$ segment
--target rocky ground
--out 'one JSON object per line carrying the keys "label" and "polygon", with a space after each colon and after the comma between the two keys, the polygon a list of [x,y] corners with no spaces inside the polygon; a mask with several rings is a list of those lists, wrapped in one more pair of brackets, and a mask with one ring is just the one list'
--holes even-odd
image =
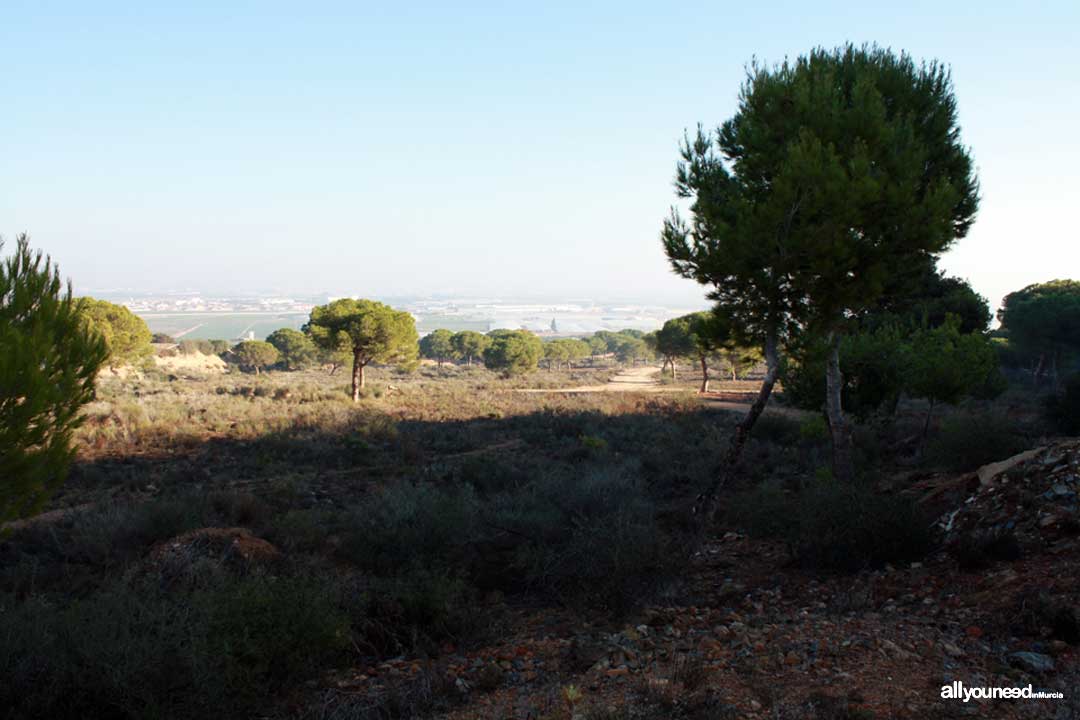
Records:
{"label": "rocky ground", "polygon": [[[358,667],[332,678],[327,698],[375,698],[421,684],[454,699],[446,718],[794,718],[1080,718],[1077,605],[1080,594],[1080,539],[1077,532],[1077,492],[1080,487],[1080,441],[1053,444],[971,476],[931,479],[913,487],[930,501],[951,509],[941,515],[944,549],[921,563],[846,576],[816,576],[790,566],[785,547],[722,531],[704,545],[669,598],[620,621],[583,618],[571,612],[520,608],[513,611],[500,642],[464,653],[449,645],[435,658],[404,658]],[[956,681],[968,686],[1026,686],[1064,693],[1064,699],[963,701],[941,699],[942,687]]]}

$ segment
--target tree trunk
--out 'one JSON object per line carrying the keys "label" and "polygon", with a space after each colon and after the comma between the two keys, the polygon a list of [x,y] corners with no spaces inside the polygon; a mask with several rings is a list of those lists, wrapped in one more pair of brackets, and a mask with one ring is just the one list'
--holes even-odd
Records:
{"label": "tree trunk", "polygon": [[721,466],[712,484],[696,501],[693,512],[699,516],[699,529],[702,529],[712,521],[716,511],[716,498],[728,479],[732,474],[754,425],[766,407],[779,373],[778,338],[776,332],[770,332],[766,337],[763,350],[766,364],[766,372],[757,397],[744,418],[736,427],[729,441],[729,445]]}
{"label": "tree trunk", "polygon": [[709,390],[709,381],[710,381],[707,363],[705,356],[701,355],[700,360],[703,376],[700,392],[706,394]]}
{"label": "tree trunk", "polygon": [[673,382],[677,382],[677,376],[675,362],[674,357],[669,360],[671,367],[672,378]]}
{"label": "tree trunk", "polygon": [[354,362],[352,376],[352,396],[353,402],[358,402],[360,398],[360,392],[364,387],[365,382],[364,371],[364,366],[358,352],[354,356]]}
{"label": "tree trunk", "polygon": [[826,368],[826,407],[833,448],[833,473],[835,478],[842,482],[851,482],[854,476],[853,453],[850,427],[845,417],[842,406],[842,393],[843,381],[839,360],[841,335],[833,331],[830,335],[830,348]]}
{"label": "tree trunk", "polygon": [[921,440],[918,451],[920,457],[926,442],[932,415],[935,405],[935,401],[932,396],[929,400],[929,406],[924,423]]}

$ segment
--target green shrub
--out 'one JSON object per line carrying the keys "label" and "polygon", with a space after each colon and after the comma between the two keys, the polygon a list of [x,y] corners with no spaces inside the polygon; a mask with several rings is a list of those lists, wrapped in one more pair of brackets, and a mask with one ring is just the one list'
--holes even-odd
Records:
{"label": "green shrub", "polygon": [[932,437],[927,446],[926,459],[932,466],[955,472],[967,472],[986,464],[1007,458],[1024,450],[1027,444],[1026,440],[1005,417],[993,413],[966,413],[955,415],[946,419],[937,433]]}
{"label": "green shrub", "polygon": [[1071,435],[1080,434],[1080,372],[1069,377],[1065,382],[1061,391],[1046,398],[1045,405],[1045,415],[1055,429],[1064,434]]}
{"label": "green shrub", "polygon": [[477,502],[470,488],[448,489],[424,483],[416,484],[401,482],[381,489],[351,514],[341,548],[342,555],[362,569],[388,578],[411,567],[431,567],[449,564],[459,565],[470,542],[474,540],[478,519]]}
{"label": "green shrub", "polygon": [[827,421],[824,415],[816,414],[804,420],[799,425],[799,436],[802,441],[814,443],[829,441],[830,437],[829,429]]}
{"label": "green shrub", "polygon": [[724,516],[728,522],[738,527],[751,536],[765,538],[783,537],[793,519],[789,515],[795,503],[777,482],[767,481],[757,485],[750,490],[733,495],[724,508]]}
{"label": "green shrub", "polygon": [[394,655],[416,651],[431,652],[447,639],[457,643],[483,641],[491,627],[492,609],[481,610],[477,591],[456,571],[444,568],[425,568],[413,566],[394,577],[374,580],[364,595],[364,601],[360,608],[363,622],[357,623],[356,633],[359,640],[382,653]]}
{"label": "green shrub", "polygon": [[84,591],[110,579],[100,571],[120,571],[147,552],[151,546],[197,528],[217,526],[258,528],[268,523],[269,509],[262,501],[249,494],[217,492],[206,497],[190,494],[138,502],[119,502],[73,513],[62,522],[32,524],[12,535],[5,550],[33,566],[35,576],[27,578],[20,569],[12,569],[6,561],[0,571],[0,592],[25,592],[29,582],[39,591],[54,588],[68,592]]}
{"label": "green shrub", "polygon": [[1019,559],[1022,555],[1022,550],[1015,533],[1010,529],[996,528],[982,531],[972,531],[961,535],[949,549],[950,553],[957,562],[960,568],[967,570],[980,570],[988,568],[997,561],[1011,561]]}
{"label": "green shrub", "polygon": [[119,568],[147,550],[151,545],[205,525],[207,520],[205,504],[200,498],[188,497],[160,499],[141,503],[119,503],[101,506],[74,514],[62,525],[32,525],[12,539],[22,545],[35,548],[41,554],[47,554],[64,562],[103,568]]}
{"label": "green shrub", "polygon": [[269,522],[264,538],[288,553],[295,552],[313,553],[323,548],[332,534],[341,530],[345,525],[345,513],[319,509],[305,509],[301,510],[291,510],[275,517]]}
{"label": "green shrub", "polygon": [[523,492],[507,496],[497,503],[492,524],[509,532],[519,540],[506,570],[520,573],[527,586],[552,594],[571,602],[623,612],[633,606],[668,577],[676,548],[675,543],[669,543],[657,524],[655,501],[649,496],[644,485],[622,467],[603,466],[583,473],[545,478]]}
{"label": "green shrub", "polygon": [[213,354],[213,347],[209,340],[197,340],[185,339],[178,342],[178,349],[181,354],[188,355],[192,355],[198,353],[209,355]]}
{"label": "green shrub", "polygon": [[751,535],[785,539],[794,558],[804,567],[846,572],[917,560],[925,556],[932,544],[929,521],[910,500],[902,497],[882,494],[860,484],[842,484],[823,474],[798,492],[786,493],[774,486],[763,485],[738,496],[728,508],[728,519]]}
{"label": "green shrub", "polygon": [[797,444],[803,436],[803,425],[797,420],[782,414],[769,414],[761,414],[755,423],[751,432],[752,437],[759,440],[783,446],[789,446]]}
{"label": "green shrub", "polygon": [[224,718],[251,714],[271,693],[312,675],[342,653],[349,639],[347,615],[336,605],[334,588],[321,578],[301,576],[275,578],[259,575],[217,577],[213,584],[183,592],[162,590],[152,578],[132,584],[120,583],[72,603],[39,596],[22,604],[0,603],[0,695],[0,704],[14,718],[184,718],[189,717]]}

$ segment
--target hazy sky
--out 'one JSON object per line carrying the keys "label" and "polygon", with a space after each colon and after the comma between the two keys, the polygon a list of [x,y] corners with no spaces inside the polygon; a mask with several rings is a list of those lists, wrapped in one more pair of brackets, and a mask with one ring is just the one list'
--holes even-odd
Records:
{"label": "hazy sky", "polygon": [[1076,208],[1080,200],[1080,2],[1068,2],[738,3],[511,3],[137,2],[0,1],[0,232],[8,238],[25,229],[82,288],[327,291],[380,295],[422,293],[538,294],[686,301],[702,295],[699,286],[670,275],[657,237],[673,197],[671,182],[680,134],[700,121],[714,127],[733,113],[745,63],[755,56],[771,63],[821,45],[873,41],[952,65],[965,143],[972,146],[982,181],[983,206],[974,230],[943,262],[997,304],[1001,294],[1032,282],[1080,274]]}

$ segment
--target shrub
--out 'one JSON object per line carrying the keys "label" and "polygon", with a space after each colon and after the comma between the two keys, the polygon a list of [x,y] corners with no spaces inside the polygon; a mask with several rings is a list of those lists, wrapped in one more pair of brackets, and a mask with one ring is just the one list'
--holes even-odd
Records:
{"label": "shrub", "polygon": [[1014,532],[1010,529],[995,528],[987,530],[968,532],[961,536],[949,549],[951,554],[956,560],[960,568],[967,570],[980,570],[988,568],[996,561],[1011,561],[1019,559],[1022,555],[1022,550]]}
{"label": "shrub", "polygon": [[200,353],[206,355],[214,354],[214,349],[210,341],[206,340],[198,340],[187,339],[179,341],[178,348],[182,354],[189,355]]}
{"label": "shrub", "polygon": [[[491,524],[506,531],[518,540],[504,572],[519,573],[527,586],[548,592],[567,601],[622,612],[632,607],[667,578],[677,546],[667,542],[657,523],[654,503],[643,484],[619,466],[607,466],[578,473],[544,478],[522,492],[509,494],[496,502]],[[503,582],[508,585],[514,581],[506,577]]]}
{"label": "shrub", "polygon": [[358,639],[381,653],[394,655],[417,651],[432,652],[443,641],[449,639],[457,642],[482,640],[492,624],[489,614],[479,609],[479,599],[476,592],[458,572],[444,568],[426,568],[413,566],[394,577],[375,579],[363,595],[356,632]]}
{"label": "shrub", "polygon": [[9,717],[222,718],[249,714],[272,691],[311,676],[345,649],[348,638],[348,618],[336,604],[334,587],[322,578],[299,576],[275,578],[259,575],[216,577],[211,585],[183,592],[162,590],[152,578],[131,584],[121,582],[73,603],[42,597],[0,608],[0,674],[6,679],[0,686],[0,706],[8,708]]}
{"label": "shrub", "polygon": [[1047,397],[1045,403],[1045,415],[1047,419],[1059,432],[1070,435],[1080,434],[1080,372],[1071,376],[1065,381],[1061,392]]}
{"label": "shrub", "polygon": [[769,413],[761,415],[754,424],[751,433],[753,438],[783,446],[796,445],[803,436],[801,422],[785,415]]}
{"label": "shrub", "polygon": [[470,488],[446,489],[427,484],[414,484],[403,482],[385,487],[352,513],[341,550],[345,557],[363,569],[388,578],[411,566],[430,567],[451,564],[460,565],[465,547],[473,540],[478,518],[476,501]]}
{"label": "shrub", "polygon": [[1026,441],[1008,420],[1001,415],[990,413],[966,413],[952,416],[944,421],[940,429],[928,444],[926,458],[931,465],[955,472],[967,472],[986,464],[1007,458],[1025,449]]}
{"label": "shrub", "polygon": [[0,523],[34,514],[63,481],[74,456],[72,434],[82,421],[81,410],[94,396],[94,380],[108,353],[104,340],[88,331],[71,296],[70,285],[65,292],[55,266],[39,252],[32,255],[26,235],[19,237],[15,253],[0,265],[0,376]]}
{"label": "shrub", "polygon": [[851,572],[892,563],[910,562],[925,556],[932,544],[929,523],[912,501],[900,496],[884,495],[860,484],[841,483],[824,475],[811,482],[798,493],[785,493],[774,486],[764,485],[747,492],[733,502],[728,512],[729,519],[751,535],[783,538],[793,556],[802,566],[816,569]]}

